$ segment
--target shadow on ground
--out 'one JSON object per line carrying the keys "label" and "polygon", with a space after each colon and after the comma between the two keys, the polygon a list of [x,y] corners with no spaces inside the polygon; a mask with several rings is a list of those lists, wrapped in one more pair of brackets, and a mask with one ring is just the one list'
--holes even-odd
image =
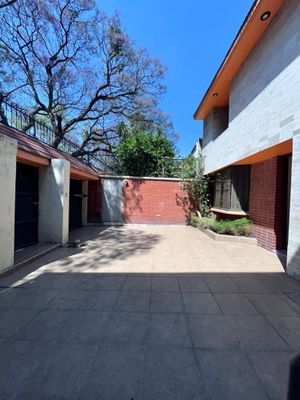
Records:
{"label": "shadow on ground", "polygon": [[274,274],[210,273],[145,274],[125,273],[71,273],[42,271],[39,275],[21,281],[0,294],[0,398],[41,399],[176,399],[285,399],[289,361],[295,352],[300,350],[300,284],[281,273]]}

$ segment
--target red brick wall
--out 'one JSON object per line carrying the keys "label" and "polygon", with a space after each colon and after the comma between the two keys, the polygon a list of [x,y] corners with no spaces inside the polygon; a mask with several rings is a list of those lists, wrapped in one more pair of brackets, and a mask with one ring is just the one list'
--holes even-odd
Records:
{"label": "red brick wall", "polygon": [[123,199],[124,203],[123,214],[124,223],[141,223],[164,224],[186,224],[186,214],[189,210],[189,206],[185,192],[181,190],[179,181],[132,179],[128,179],[126,184],[123,187]]}
{"label": "red brick wall", "polygon": [[266,161],[252,165],[251,170],[249,209],[250,218],[253,222],[252,231],[253,235],[257,238],[258,244],[265,248],[272,250],[284,247],[284,239],[285,231],[283,210],[284,206],[283,202],[284,194],[283,184],[285,175],[283,166],[284,160],[279,157],[275,157]]}

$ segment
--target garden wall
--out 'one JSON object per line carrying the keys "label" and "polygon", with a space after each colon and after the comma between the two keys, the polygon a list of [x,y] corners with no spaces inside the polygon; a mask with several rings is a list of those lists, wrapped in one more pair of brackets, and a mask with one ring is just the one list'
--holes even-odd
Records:
{"label": "garden wall", "polygon": [[155,179],[135,179],[129,178],[123,186],[123,219],[125,223],[130,223],[169,224],[186,224],[186,214],[189,210],[189,205],[186,193],[181,189],[179,180]]}
{"label": "garden wall", "polygon": [[102,176],[99,183],[92,183],[89,187],[89,208],[88,213],[89,217],[88,222],[94,223],[115,224],[131,223],[136,224],[186,224],[187,216],[190,210],[190,206],[186,192],[181,187],[179,179],[157,178],[143,178]]}

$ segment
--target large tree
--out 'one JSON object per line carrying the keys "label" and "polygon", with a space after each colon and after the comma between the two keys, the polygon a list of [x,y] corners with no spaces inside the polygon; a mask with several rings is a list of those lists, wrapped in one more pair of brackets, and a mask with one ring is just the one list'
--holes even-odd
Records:
{"label": "large tree", "polygon": [[173,159],[176,154],[174,143],[165,132],[158,128],[156,129],[152,127],[152,129],[144,130],[141,128],[141,124],[133,124],[135,125],[125,128],[126,133],[118,145],[115,153],[117,162],[117,172],[122,174],[134,176],[172,176],[173,170]]}
{"label": "large tree", "polygon": [[48,123],[55,134],[52,145],[57,148],[64,137],[70,138],[78,144],[79,148],[73,155],[80,156],[91,152],[104,151],[111,152],[120,137],[120,122],[141,114],[145,120],[157,117],[157,103],[165,88],[162,84],[165,69],[157,60],[150,58],[145,49],[136,48],[133,42],[123,31],[117,14],[109,18],[98,9],[93,0],[17,0],[0,12],[0,101],[9,98],[30,109],[32,117],[41,118]]}

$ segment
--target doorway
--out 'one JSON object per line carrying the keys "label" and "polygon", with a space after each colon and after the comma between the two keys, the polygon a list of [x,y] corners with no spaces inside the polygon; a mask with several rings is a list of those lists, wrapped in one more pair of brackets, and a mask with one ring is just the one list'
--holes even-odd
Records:
{"label": "doorway", "polygon": [[38,243],[38,212],[39,190],[39,168],[20,163],[17,163],[16,178],[16,193],[15,216],[15,248],[16,250]]}

